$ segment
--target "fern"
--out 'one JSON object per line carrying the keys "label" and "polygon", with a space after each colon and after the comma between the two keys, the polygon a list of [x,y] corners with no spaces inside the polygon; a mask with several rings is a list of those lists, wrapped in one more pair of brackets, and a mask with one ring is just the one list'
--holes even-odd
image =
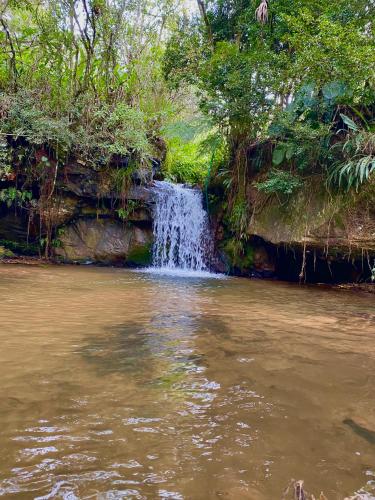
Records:
{"label": "fern", "polygon": [[[329,177],[329,182],[336,185],[340,188],[344,187],[348,190],[354,187],[357,191],[364,182],[367,182],[375,171],[375,134],[367,131],[352,127],[348,127],[352,131],[348,133],[348,137],[341,150],[344,160],[336,162],[331,171]],[[348,124],[346,119],[345,123]]]}

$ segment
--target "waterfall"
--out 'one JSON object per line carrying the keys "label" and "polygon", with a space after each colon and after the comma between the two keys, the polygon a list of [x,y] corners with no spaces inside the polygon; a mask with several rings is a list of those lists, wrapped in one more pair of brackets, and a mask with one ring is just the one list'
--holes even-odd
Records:
{"label": "waterfall", "polygon": [[203,207],[202,193],[197,189],[189,188],[181,185],[165,182],[155,181],[154,236],[153,261],[154,267],[172,270],[199,271],[208,271],[209,257],[212,251],[212,242],[207,214]]}

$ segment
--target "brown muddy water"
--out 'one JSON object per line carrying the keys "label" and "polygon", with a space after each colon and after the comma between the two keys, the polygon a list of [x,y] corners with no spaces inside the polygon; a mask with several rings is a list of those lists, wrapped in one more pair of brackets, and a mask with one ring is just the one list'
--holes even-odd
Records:
{"label": "brown muddy water", "polygon": [[102,268],[1,266],[0,271],[0,383],[0,495],[6,498],[102,498],[279,499],[292,478],[305,480],[306,489],[318,495],[322,489],[329,500],[342,499],[359,491],[369,491],[367,498],[375,498],[375,297],[288,284],[240,279],[181,278]]}

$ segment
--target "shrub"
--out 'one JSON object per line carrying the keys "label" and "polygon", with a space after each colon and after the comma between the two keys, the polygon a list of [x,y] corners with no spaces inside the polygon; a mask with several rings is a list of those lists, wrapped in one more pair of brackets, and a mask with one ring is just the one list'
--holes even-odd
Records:
{"label": "shrub", "polygon": [[276,169],[272,169],[268,174],[268,179],[262,182],[254,183],[258,190],[270,194],[279,194],[290,195],[292,194],[303,185],[302,179],[300,177],[288,172]]}
{"label": "shrub", "polygon": [[331,148],[340,154],[341,159],[334,164],[330,172],[329,178],[329,182],[340,188],[344,186],[348,190],[354,186],[357,191],[359,186],[370,179],[375,170],[375,134],[371,129],[372,127],[365,123],[366,128],[360,127],[346,115],[340,114],[344,123],[348,128],[346,141],[338,143]]}

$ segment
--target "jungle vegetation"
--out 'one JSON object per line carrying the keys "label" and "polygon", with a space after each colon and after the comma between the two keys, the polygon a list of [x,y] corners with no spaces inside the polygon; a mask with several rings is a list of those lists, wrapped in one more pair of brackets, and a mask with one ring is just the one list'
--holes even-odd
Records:
{"label": "jungle vegetation", "polygon": [[159,137],[161,127],[172,111],[174,95],[167,90],[161,71],[165,33],[174,17],[177,3],[173,0],[114,1],[96,0],[9,0],[4,2],[0,14],[0,45],[1,49],[0,70],[0,124],[3,141],[2,169],[6,166],[6,146],[10,144],[14,148],[12,160],[27,161],[42,147],[47,151],[46,158],[61,164],[74,155],[95,166],[109,161],[112,156],[130,154],[138,164],[145,162],[154,154],[154,139]]}
{"label": "jungle vegetation", "polygon": [[289,193],[298,188],[303,176],[309,173],[324,172],[335,182],[348,188],[359,185],[368,179],[375,168],[374,158],[375,50],[374,24],[375,4],[370,1],[355,0],[331,2],[316,0],[289,1],[285,0],[216,0],[199,3],[201,16],[191,20],[181,19],[179,29],[169,40],[163,69],[168,79],[176,88],[186,81],[199,89],[201,107],[214,121],[226,137],[230,155],[229,166],[232,183],[243,176],[244,168],[251,175],[258,171],[267,148],[258,148],[263,143],[269,142],[273,168],[269,170],[267,180],[258,184],[259,189]]}
{"label": "jungle vegetation", "polygon": [[150,165],[154,157],[163,156],[165,176],[174,181],[206,184],[213,179],[221,185],[229,222],[238,236],[243,235],[247,223],[248,205],[246,191],[250,185],[260,192],[283,198],[293,196],[311,176],[319,176],[330,190],[359,190],[375,173],[375,3],[371,0],[204,0],[184,3],[174,0],[4,0],[0,8],[0,175],[3,181],[15,179],[20,169],[28,173],[22,185],[3,188],[0,199],[6,204],[32,205],[31,180],[37,179],[40,186],[40,199],[48,199],[53,191],[57,172],[73,159],[98,170],[121,157],[129,158],[129,171]]}
{"label": "jungle vegetation", "polygon": [[164,60],[164,74],[173,89],[192,84],[197,89],[201,110],[210,117],[225,143],[226,160],[219,159],[212,173],[222,188],[219,192],[221,208],[225,210],[226,224],[233,236],[231,243],[243,257],[246,253],[244,248],[251,211],[249,189],[258,192],[260,198],[277,197],[284,204],[315,178],[329,191],[356,192],[375,176],[375,3],[367,0],[354,0],[330,2],[319,0],[209,0],[198,1],[199,15],[191,19],[180,18],[179,28],[169,39]]}

